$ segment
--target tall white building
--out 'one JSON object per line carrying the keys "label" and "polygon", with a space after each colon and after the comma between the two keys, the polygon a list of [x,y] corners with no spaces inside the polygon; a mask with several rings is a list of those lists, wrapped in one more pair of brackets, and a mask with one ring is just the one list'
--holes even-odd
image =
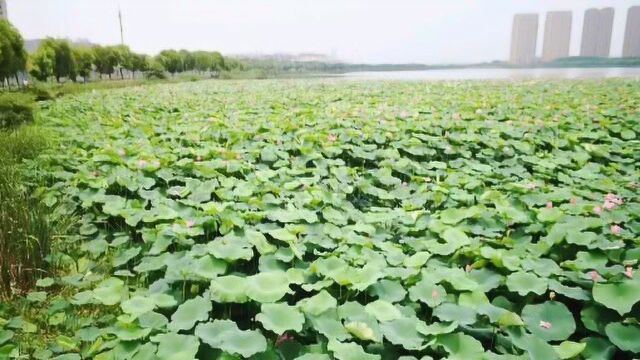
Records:
{"label": "tall white building", "polygon": [[614,10],[611,6],[606,8],[598,9],[593,8],[589,9],[585,12],[582,37],[580,56],[609,57],[611,41],[614,15]]}
{"label": "tall white building", "polygon": [[510,63],[517,65],[529,65],[535,63],[536,59],[536,47],[538,27],[538,14],[515,14],[513,20],[513,24],[511,42]]}
{"label": "tall white building", "polygon": [[559,58],[568,57],[570,44],[572,20],[572,13],[569,11],[556,11],[552,12],[548,12],[546,16],[542,56],[542,60],[548,62]]}
{"label": "tall white building", "polygon": [[8,19],[8,15],[7,10],[6,0],[0,0],[0,19]]}

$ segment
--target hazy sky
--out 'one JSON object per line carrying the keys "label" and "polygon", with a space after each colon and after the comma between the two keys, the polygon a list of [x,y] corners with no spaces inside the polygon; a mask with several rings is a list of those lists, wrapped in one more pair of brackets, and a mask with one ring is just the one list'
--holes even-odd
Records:
{"label": "hazy sky", "polygon": [[[584,10],[590,7],[614,6],[615,14],[611,55],[620,57],[627,9],[631,6],[640,4],[639,0],[312,0],[7,0],[10,19],[27,39],[49,36],[87,39],[101,44],[118,43],[120,38],[117,18],[118,6],[122,9],[126,43],[135,51],[154,53],[166,48],[176,48],[218,50],[226,54],[251,53],[298,52],[335,53],[341,60],[374,63],[386,62],[453,63],[487,61],[508,58],[512,15],[521,12],[536,12],[541,14],[550,10],[573,10],[571,55],[578,54]],[[540,17],[538,53],[541,54],[544,16]]]}

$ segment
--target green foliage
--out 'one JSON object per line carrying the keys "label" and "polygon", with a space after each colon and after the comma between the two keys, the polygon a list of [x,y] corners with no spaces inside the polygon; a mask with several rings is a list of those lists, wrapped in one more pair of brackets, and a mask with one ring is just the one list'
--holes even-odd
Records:
{"label": "green foliage", "polygon": [[19,126],[19,125],[31,122],[34,120],[34,116],[35,106],[34,99],[30,94],[14,93],[0,93],[0,129]]}
{"label": "green foliage", "polygon": [[[640,214],[637,96],[640,86],[636,80],[503,83],[418,83],[340,82],[324,81],[207,82],[146,86],[98,95],[80,94],[48,103],[41,117],[56,135],[65,138],[63,145],[42,154],[51,184],[41,195],[53,202],[66,198],[81,217],[78,231],[54,257],[70,265],[62,275],[38,282],[38,289],[25,297],[31,308],[51,306],[57,286],[64,290],[68,304],[63,315],[19,318],[16,313],[4,315],[0,336],[26,359],[44,348],[54,356],[73,354],[99,359],[156,357],[160,358],[381,359],[506,359],[638,358],[638,278]],[[34,345],[21,340],[34,333],[48,340]],[[56,326],[61,334],[47,336],[48,326]]]}
{"label": "green foliage", "polygon": [[80,47],[76,47],[72,49],[76,65],[77,74],[83,78],[85,82],[90,75],[93,69],[94,56],[94,52],[89,48]]}
{"label": "green foliage", "polygon": [[0,19],[0,81],[15,76],[26,69],[27,59],[27,53],[24,47],[24,42],[22,37],[18,31],[5,19]]}
{"label": "green foliage", "polygon": [[[66,225],[57,221],[47,208],[32,193],[32,189],[28,184],[36,180],[26,176],[27,167],[25,163],[32,162],[49,146],[51,134],[31,125],[24,125],[15,129],[0,131],[0,294],[1,298],[10,298],[16,294],[30,289],[38,278],[50,268],[45,259],[49,253],[51,239]],[[29,172],[34,172],[36,168],[29,166]],[[0,98],[8,95],[3,93]]]}

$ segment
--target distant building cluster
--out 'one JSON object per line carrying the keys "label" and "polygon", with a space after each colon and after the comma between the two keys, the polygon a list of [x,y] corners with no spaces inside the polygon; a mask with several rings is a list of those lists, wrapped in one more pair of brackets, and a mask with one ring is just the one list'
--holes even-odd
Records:
{"label": "distant building cluster", "polygon": [[[580,56],[589,57],[609,57],[610,53],[614,14],[614,9],[610,7],[599,9],[589,9],[585,12],[580,49]],[[572,22],[572,13],[568,11],[555,11],[546,14],[541,61],[546,62],[569,56]],[[536,52],[538,28],[538,14],[515,14],[513,23],[511,42],[510,63],[518,65],[530,65],[537,61]],[[623,48],[623,57],[640,57],[640,6],[635,6],[628,9]]]}
{"label": "distant building cluster", "polygon": [[0,0],[0,19],[8,19],[8,15],[7,10],[6,0]]}

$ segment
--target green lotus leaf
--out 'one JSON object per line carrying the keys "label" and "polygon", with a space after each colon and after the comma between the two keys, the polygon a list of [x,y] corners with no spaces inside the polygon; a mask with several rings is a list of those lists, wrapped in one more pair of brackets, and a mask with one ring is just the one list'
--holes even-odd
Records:
{"label": "green lotus leaf", "polygon": [[274,304],[262,304],[260,313],[256,315],[256,320],[262,323],[264,328],[272,331],[278,334],[282,334],[289,330],[300,332],[304,323],[304,317],[295,306],[291,306],[283,303],[276,303]]}
{"label": "green lotus leaf", "polygon": [[119,303],[126,295],[127,291],[123,281],[117,278],[108,278],[99,283],[97,287],[93,291],[93,296],[96,300],[105,305],[114,305]]}
{"label": "green lotus leaf", "polygon": [[597,302],[609,308],[617,311],[621,316],[631,311],[632,307],[640,300],[640,281],[637,276],[632,279],[626,279],[618,283],[595,283],[593,287],[593,299]]}
{"label": "green lotus leaf", "polygon": [[440,220],[445,224],[454,225],[465,219],[474,215],[474,211],[472,208],[468,209],[453,208],[449,208],[440,212]]}
{"label": "green lotus leaf", "polygon": [[110,328],[109,332],[115,335],[119,340],[124,341],[130,341],[139,340],[147,337],[151,333],[151,329],[147,328],[141,328],[134,324],[127,324],[119,322]]}
{"label": "green lotus leaf", "polygon": [[459,324],[464,325],[473,324],[476,320],[476,311],[470,308],[450,303],[444,303],[436,307],[433,311],[433,315],[439,318],[440,320],[448,322],[455,322]]}
{"label": "green lotus leaf", "polygon": [[336,308],[337,304],[337,300],[332,296],[326,290],[322,290],[317,294],[309,298],[303,299],[298,302],[297,305],[304,313],[312,315],[319,315],[330,309]]}
{"label": "green lotus leaf", "polygon": [[426,304],[430,307],[434,308],[442,303],[446,298],[447,294],[443,286],[436,285],[429,280],[424,278],[409,289],[409,298],[413,301],[420,301]]}
{"label": "green lotus leaf", "polygon": [[367,323],[355,321],[351,322],[345,323],[344,328],[352,335],[358,338],[358,339],[372,341],[376,341],[376,337],[373,330],[369,327]]}
{"label": "green lotus leaf", "polygon": [[375,317],[379,321],[389,321],[393,320],[400,319],[402,316],[401,312],[392,304],[386,301],[382,300],[377,300],[367,304],[364,308],[365,312]]}
{"label": "green lotus leaf", "polygon": [[528,357],[533,360],[555,360],[560,358],[554,348],[541,338],[528,334],[520,327],[510,327],[505,329],[513,345],[527,352]]}
{"label": "green lotus leaf", "polygon": [[12,339],[14,335],[14,332],[10,330],[0,330],[0,345],[1,345]]}
{"label": "green lotus leaf", "polygon": [[522,311],[522,318],[528,330],[534,335],[547,341],[556,341],[565,340],[576,331],[576,326],[575,321],[572,314],[563,303],[552,301],[548,301],[542,304],[526,305]]}
{"label": "green lotus leaf", "polygon": [[37,279],[36,286],[39,287],[49,287],[53,285],[54,284],[54,280],[51,278],[43,278],[38,280]]}
{"label": "green lotus leaf", "polygon": [[253,300],[262,303],[271,303],[279,300],[290,291],[289,284],[289,280],[285,272],[277,271],[271,272],[261,272],[246,278],[246,295]]}
{"label": "green lotus leaf", "polygon": [[537,211],[537,219],[542,222],[557,222],[564,214],[561,209],[557,208],[558,207],[555,207],[551,208],[542,208]]}
{"label": "green lotus leaf", "polygon": [[470,245],[471,241],[464,231],[456,227],[447,227],[441,235],[444,240],[449,244],[454,245],[456,249],[466,245]]}
{"label": "green lotus leaf", "polygon": [[294,360],[331,360],[330,356],[326,354],[314,353],[307,353],[302,355],[295,358]]}
{"label": "green lotus leaf", "polygon": [[177,302],[173,296],[166,294],[158,293],[154,293],[149,295],[149,299],[150,297],[154,302],[157,307],[162,308],[169,308],[173,307],[177,305]]}
{"label": "green lotus leaf", "polygon": [[586,347],[586,343],[579,343],[568,341],[563,341],[560,345],[554,346],[554,349],[558,355],[560,359],[571,359],[577,357]]}
{"label": "green lotus leaf", "polygon": [[419,252],[409,257],[404,260],[403,265],[407,267],[414,267],[419,268],[423,266],[431,256],[431,254],[427,252]]}
{"label": "green lotus leaf", "polygon": [[521,296],[525,296],[529,293],[534,293],[540,295],[546,292],[548,284],[546,279],[537,277],[537,276],[531,273],[521,272],[516,272],[507,276],[506,283],[507,286],[510,291],[518,293]]}
{"label": "green lotus leaf", "polygon": [[198,321],[206,321],[209,317],[209,313],[212,309],[212,301],[199,296],[192,299],[190,299],[181,304],[171,316],[171,321],[168,325],[168,328],[173,331],[188,330],[192,328]]}
{"label": "green lotus leaf", "polygon": [[160,329],[164,327],[168,324],[169,320],[163,315],[156,312],[151,311],[146,313],[145,313],[138,316],[138,321],[141,327],[146,328],[156,329]]}
{"label": "green lotus leaf", "polygon": [[251,330],[244,331],[240,330],[234,322],[229,320],[215,320],[212,322],[199,324],[196,328],[195,335],[201,339],[205,343],[216,349],[220,349],[226,352],[240,355],[244,357],[248,357],[267,350],[267,343],[265,338],[259,331]]}
{"label": "green lotus leaf", "polygon": [[633,324],[626,325],[622,323],[617,322],[608,324],[605,329],[606,334],[611,342],[623,351],[629,351],[635,353],[640,353],[640,342],[637,341],[640,337],[640,326]]}
{"label": "green lotus leaf", "polygon": [[401,318],[385,322],[380,324],[381,331],[386,339],[393,344],[399,345],[408,350],[416,350],[422,347],[424,339],[417,330],[418,326],[418,322],[417,319],[411,318]]}
{"label": "green lotus leaf", "polygon": [[318,315],[307,315],[314,329],[327,338],[327,339],[332,340],[332,339],[342,341],[348,339],[349,335],[342,324],[339,320],[335,308],[324,312]]}
{"label": "green lotus leaf", "polygon": [[407,292],[403,286],[397,281],[384,279],[379,281],[375,284],[369,287],[369,292],[373,295],[377,296],[379,299],[394,303],[402,301],[406,296]]}
{"label": "green lotus leaf", "polygon": [[591,360],[602,359],[608,360],[613,358],[617,350],[616,346],[615,346],[605,339],[597,337],[588,337],[581,340],[587,345],[580,355],[585,359]]}
{"label": "green lotus leaf", "polygon": [[198,351],[200,344],[197,337],[190,335],[184,335],[172,333],[163,334],[157,335],[151,340],[158,343],[158,347],[156,355],[159,360],[191,360],[195,359],[196,354]]}
{"label": "green lotus leaf", "polygon": [[582,322],[585,328],[592,331],[605,335],[605,328],[607,324],[617,321],[620,317],[614,311],[596,304],[592,304],[583,308],[580,313]]}
{"label": "green lotus leaf", "polygon": [[192,270],[193,274],[208,280],[214,279],[216,277],[225,273],[227,268],[227,263],[224,261],[216,258],[212,256],[204,256],[199,258],[198,258],[192,263],[193,267]]}
{"label": "green lotus leaf", "polygon": [[447,323],[439,323],[435,322],[428,325],[424,324],[423,322],[419,322],[417,326],[417,331],[424,335],[434,335],[447,334],[452,332],[457,329],[459,325],[455,322]]}
{"label": "green lotus leaf", "polygon": [[329,340],[327,347],[328,350],[332,352],[334,357],[339,360],[379,360],[381,359],[380,355],[376,355],[365,352],[363,348],[359,345],[355,343],[347,342],[339,342],[335,340]]}
{"label": "green lotus leaf", "polygon": [[206,245],[210,254],[219,259],[223,259],[229,262],[233,262],[237,260],[251,260],[254,254],[251,243],[240,241],[236,239],[228,239],[222,238],[210,242]]}
{"label": "green lotus leaf", "polygon": [[243,303],[248,300],[247,293],[247,286],[248,281],[245,278],[234,275],[215,277],[210,284],[210,296],[213,301],[221,303]]}
{"label": "green lotus leaf", "polygon": [[156,306],[156,305],[153,299],[149,297],[135,296],[131,298],[122,302],[120,305],[124,313],[134,315],[132,316],[137,317],[142,314],[153,310]]}
{"label": "green lotus leaf", "polygon": [[482,345],[479,341],[468,335],[461,333],[452,333],[448,334],[438,335],[436,339],[435,343],[443,347],[447,351],[449,355],[446,359],[471,360],[477,359],[480,360],[484,358],[484,349]]}
{"label": "green lotus leaf", "polygon": [[297,237],[292,233],[288,230],[284,228],[279,228],[281,229],[277,229],[269,231],[268,234],[274,238],[278,240],[284,241],[287,242],[292,241],[296,241]]}
{"label": "green lotus leaf", "polygon": [[573,299],[578,300],[587,301],[591,299],[589,292],[583,289],[578,287],[574,287],[566,286],[555,280],[551,279],[549,281],[549,290],[554,291],[557,293]]}

